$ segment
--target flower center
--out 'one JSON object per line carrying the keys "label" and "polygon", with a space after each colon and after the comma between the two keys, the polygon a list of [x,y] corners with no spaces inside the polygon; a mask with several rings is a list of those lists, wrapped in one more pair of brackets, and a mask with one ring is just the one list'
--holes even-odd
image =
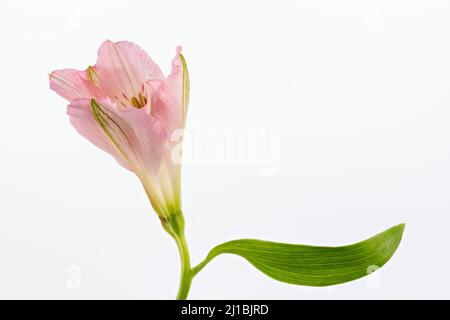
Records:
{"label": "flower center", "polygon": [[113,97],[116,101],[118,103],[124,108],[126,108],[130,107],[130,105],[138,109],[140,109],[146,106],[148,99],[147,100],[147,95],[145,93],[145,89],[144,84],[142,84],[140,90],[137,94],[133,95],[130,99],[130,95],[128,95],[123,92],[122,92],[118,95],[114,95]]}
{"label": "flower center", "polygon": [[130,101],[132,105],[138,109],[142,108],[143,107],[147,104],[147,99],[140,91],[137,96],[133,96]]}

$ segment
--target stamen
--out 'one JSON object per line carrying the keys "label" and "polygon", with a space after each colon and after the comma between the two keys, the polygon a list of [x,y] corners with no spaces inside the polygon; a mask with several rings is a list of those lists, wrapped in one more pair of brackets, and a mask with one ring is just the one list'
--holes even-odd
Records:
{"label": "stamen", "polygon": [[130,101],[131,104],[135,107],[139,109],[145,107],[147,103],[147,99],[140,91],[137,96],[133,96]]}
{"label": "stamen", "polygon": [[142,108],[142,105],[141,107],[140,103],[136,97],[133,97],[130,101],[132,105],[138,109]]}
{"label": "stamen", "polygon": [[99,86],[99,78],[97,73],[93,67],[92,66],[88,66],[88,67],[86,70],[86,74],[88,79],[91,83],[97,87]]}
{"label": "stamen", "polygon": [[147,103],[147,98],[140,93],[139,94],[139,99],[140,103],[142,106],[143,108]]}

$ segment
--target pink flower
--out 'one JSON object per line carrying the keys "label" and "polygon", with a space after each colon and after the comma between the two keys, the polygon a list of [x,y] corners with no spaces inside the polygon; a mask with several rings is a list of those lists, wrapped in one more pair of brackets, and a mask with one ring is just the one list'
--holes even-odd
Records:
{"label": "pink flower", "polygon": [[164,77],[159,67],[143,50],[133,43],[123,41],[114,43],[106,40],[99,49],[97,63],[83,71],[67,69],[53,71],[50,75],[50,88],[69,101],[67,111],[71,123],[79,133],[98,147],[112,155],[121,165],[135,173],[139,177],[154,208],[163,222],[169,220],[171,216],[181,214],[180,185],[180,164],[172,159],[172,149],[181,142],[170,139],[175,130],[184,129],[189,96],[189,78],[186,63],[179,47],[172,63],[172,69],[169,77]]}

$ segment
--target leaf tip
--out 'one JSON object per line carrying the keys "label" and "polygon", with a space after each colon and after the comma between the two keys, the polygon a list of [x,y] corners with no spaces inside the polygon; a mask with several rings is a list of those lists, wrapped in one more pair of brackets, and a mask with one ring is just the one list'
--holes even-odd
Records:
{"label": "leaf tip", "polygon": [[402,224],[399,224],[391,228],[396,229],[400,234],[404,234],[403,233],[405,229],[406,225],[405,223],[400,223]]}

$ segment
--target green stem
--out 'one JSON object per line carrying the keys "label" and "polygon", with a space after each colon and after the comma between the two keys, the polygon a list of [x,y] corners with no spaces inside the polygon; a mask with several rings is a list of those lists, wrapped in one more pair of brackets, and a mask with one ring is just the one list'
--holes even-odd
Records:
{"label": "green stem", "polygon": [[187,299],[191,285],[194,274],[192,271],[190,261],[190,256],[187,244],[184,235],[185,223],[183,215],[181,211],[178,211],[168,217],[160,217],[161,222],[163,227],[174,239],[177,245],[180,256],[181,264],[181,272],[179,288],[176,300],[183,300]]}
{"label": "green stem", "polygon": [[206,259],[193,268],[192,267],[191,273],[192,271],[192,277],[195,277],[208,263],[212,260],[212,256],[210,259],[209,255]]}
{"label": "green stem", "polygon": [[194,276],[191,269],[190,260],[190,256],[186,241],[185,240],[184,233],[180,236],[174,237],[180,254],[181,264],[181,274],[179,288],[176,300],[186,300],[188,296],[192,280]]}

